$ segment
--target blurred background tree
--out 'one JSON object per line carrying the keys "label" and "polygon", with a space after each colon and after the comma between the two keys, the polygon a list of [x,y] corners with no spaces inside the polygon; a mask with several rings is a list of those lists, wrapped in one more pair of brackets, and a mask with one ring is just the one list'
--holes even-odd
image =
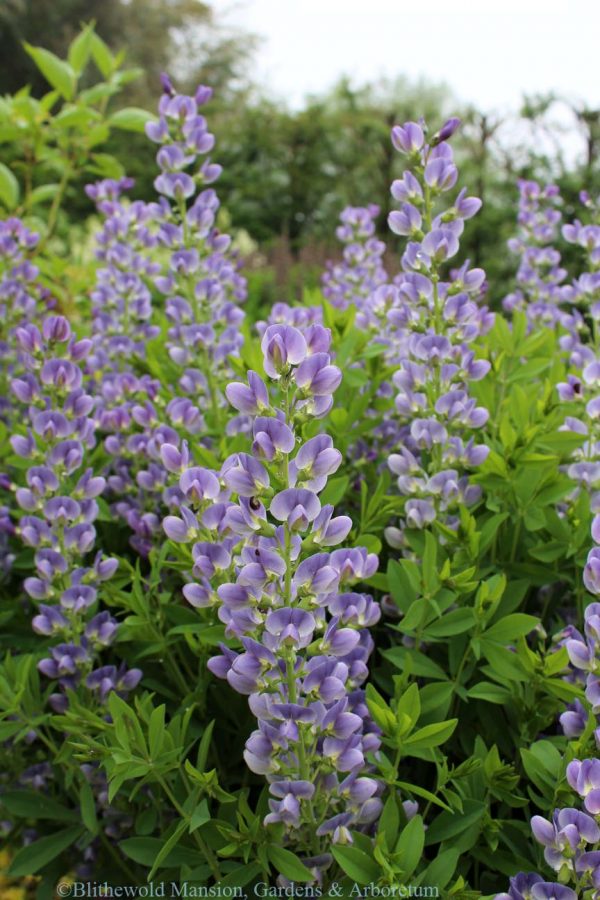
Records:
{"label": "blurred background tree", "polygon": [[251,36],[242,36],[220,27],[210,5],[200,0],[3,0],[0,11],[0,81],[4,92],[13,92],[29,83],[35,95],[44,91],[44,83],[32,62],[22,48],[22,41],[42,45],[62,58],[83,21],[95,21],[97,32],[113,51],[125,50],[129,65],[139,66],[144,73],[129,89],[130,99],[143,103],[153,103],[160,73],[166,70],[172,71],[184,87],[203,80],[212,84],[225,100],[229,91],[243,76],[255,44]]}
{"label": "blurred background tree", "polygon": [[[514,214],[518,177],[557,181],[563,193],[567,215],[576,215],[580,188],[600,192],[600,111],[552,94],[525,98],[520,113],[501,116],[461,105],[444,84],[409,80],[403,76],[358,86],[346,77],[320,96],[310,96],[297,110],[253,82],[252,67],[260,40],[225,23],[215,4],[201,0],[0,0],[0,90],[12,93],[29,83],[35,96],[47,90],[21,43],[42,44],[61,57],[84,21],[95,20],[97,31],[113,51],[124,51],[128,65],[141,68],[140,78],[127,85],[125,103],[156,109],[160,71],[169,70],[182,90],[192,90],[200,82],[213,85],[216,93],[207,112],[218,142],[214,156],[224,167],[218,191],[233,229],[243,230],[258,244],[282,283],[293,283],[295,291],[315,281],[327,255],[339,253],[333,232],[343,206],[376,203],[381,209],[377,227],[390,246],[390,265],[397,266],[393,238],[385,226],[390,204],[389,185],[402,166],[388,139],[392,124],[423,116],[436,128],[448,115],[460,115],[464,123],[456,145],[466,185],[484,200],[483,210],[470,226],[463,245],[473,264],[486,266],[496,302],[514,274],[515,263],[508,252],[499,252],[515,229]],[[107,148],[136,180],[136,196],[150,198],[153,190],[155,148],[143,135],[114,133]],[[92,209],[76,183],[69,194],[72,218],[82,220]],[[565,151],[566,139],[572,142],[578,140],[580,163]]]}

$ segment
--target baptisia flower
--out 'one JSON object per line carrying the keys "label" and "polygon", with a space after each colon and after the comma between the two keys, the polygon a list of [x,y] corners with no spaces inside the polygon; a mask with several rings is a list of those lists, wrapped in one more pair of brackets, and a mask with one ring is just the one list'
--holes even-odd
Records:
{"label": "baptisia flower", "polygon": [[[36,633],[53,639],[50,656],[37,665],[43,675],[57,680],[59,688],[75,690],[81,684],[93,691],[97,671],[94,667],[99,653],[114,640],[117,624],[108,612],[98,610],[99,584],[115,575],[117,561],[97,553],[92,561],[87,560],[97,538],[93,522],[98,514],[97,498],[105,488],[105,479],[84,466],[86,453],[95,446],[95,426],[92,417],[94,400],[83,388],[82,363],[93,346],[89,340],[76,340],[66,318],[52,315],[44,320],[41,330],[31,324],[16,329],[26,371],[23,377],[13,379],[12,392],[25,409],[27,425],[25,433],[16,433],[10,438],[14,453],[28,461],[24,486],[16,488],[16,500],[23,513],[15,530],[24,544],[33,549],[36,574],[25,579],[24,589],[39,608],[32,625]],[[142,673],[134,669],[129,672],[123,671],[113,688],[125,692],[138,683]],[[64,710],[68,701],[63,693],[56,693],[49,698],[54,710]]]}
{"label": "baptisia flower", "polygon": [[160,173],[154,184],[160,198],[155,206],[159,222],[158,236],[161,245],[167,250],[169,262],[165,271],[155,277],[155,285],[165,298],[165,310],[171,325],[168,334],[168,348],[171,358],[181,371],[178,388],[197,405],[208,409],[214,429],[220,427],[223,385],[231,374],[228,357],[238,354],[243,340],[240,327],[244,317],[241,305],[246,297],[246,281],[240,273],[238,260],[229,236],[220,232],[215,225],[220,202],[212,185],[218,178],[222,169],[208,156],[216,142],[201,111],[212,95],[212,90],[201,85],[193,97],[177,94],[166,75],[163,79],[164,92],[159,103],[159,120],[146,125],[147,136],[160,146],[156,158]]}
{"label": "baptisia flower", "polygon": [[24,325],[33,320],[35,314],[50,309],[51,305],[48,292],[38,283],[39,267],[35,264],[34,256],[39,240],[39,235],[27,228],[19,218],[13,217],[0,221],[0,420],[10,425],[14,417],[9,387],[10,379],[21,371],[19,346],[15,336],[16,328]]}
{"label": "baptisia flower", "polygon": [[[569,807],[555,809],[550,820],[538,815],[533,816],[531,823],[532,835],[544,848],[544,858],[547,864],[556,874],[559,883],[545,881],[540,875],[521,873],[511,879],[509,892],[496,895],[495,900],[519,900],[523,898],[556,898],[560,900],[575,900],[583,896],[595,897],[600,889],[600,759],[595,758],[571,759],[566,768],[566,780],[573,793],[578,797],[583,808]],[[567,626],[560,635],[558,643],[566,648],[571,667],[567,680],[584,682],[585,687],[585,705],[578,699],[560,716],[560,723],[566,736],[571,739],[582,735],[590,718],[597,723],[600,710],[600,603],[594,602],[586,607],[583,635],[572,625]],[[586,588],[593,594],[600,594],[600,551],[596,546],[590,553],[583,577]],[[595,516],[592,526],[592,535],[596,543],[600,542],[600,516]],[[596,727],[594,734],[596,748],[600,747],[600,727]]]}
{"label": "baptisia flower", "polygon": [[600,805],[597,798],[600,781],[597,769],[598,759],[574,760],[567,766],[566,774],[569,785],[584,801],[585,811],[570,807],[555,809],[550,820],[538,815],[533,816],[530,825],[535,840],[544,847],[544,858],[549,868],[554,871],[557,881],[551,881],[536,873],[521,873],[511,878],[509,892],[496,895],[495,900],[571,900],[584,896],[593,896],[600,887],[600,827],[597,821]]}
{"label": "baptisia flower", "polygon": [[485,284],[485,273],[480,269],[470,269],[468,261],[458,268],[447,270],[447,265],[457,255],[464,222],[478,212],[482,202],[461,189],[453,200],[446,199],[457,183],[458,173],[448,141],[458,126],[458,120],[450,120],[428,141],[426,125],[409,122],[392,130],[393,146],[405,157],[407,167],[402,177],[393,183],[391,191],[400,208],[389,213],[389,228],[406,240],[401,273],[387,290],[387,300],[382,310],[387,322],[386,335],[396,333],[395,347],[397,370],[392,378],[396,395],[397,451],[389,456],[389,467],[396,477],[400,493],[407,498],[400,527],[388,529],[386,534],[392,546],[402,547],[404,529],[424,529],[438,518],[451,528],[457,524],[456,512],[461,505],[470,506],[480,498],[480,489],[469,481],[468,473],[487,458],[488,448],[477,441],[477,432],[485,425],[490,414],[469,395],[469,384],[486,376],[491,364],[476,358],[471,343],[490,328],[494,317],[478,302]]}
{"label": "baptisia flower", "polygon": [[[597,354],[599,348],[597,344],[598,323],[600,319],[600,206],[598,199],[594,200],[584,190],[579,196],[585,208],[588,221],[583,224],[578,218],[562,227],[563,239],[579,248],[586,261],[585,270],[570,285],[569,301],[594,324],[591,330],[591,343]],[[580,353],[586,352],[579,344],[575,349]],[[566,344],[566,337],[560,340]]]}
{"label": "baptisia flower", "polygon": [[583,326],[583,319],[572,310],[564,311],[561,305],[572,302],[573,288],[564,283],[567,273],[561,262],[561,256],[555,245],[560,229],[562,203],[557,186],[552,184],[543,186],[534,181],[519,178],[518,234],[507,242],[511,252],[519,256],[519,267],[517,273],[517,289],[504,298],[503,306],[506,311],[524,310],[531,326],[545,325],[552,328],[561,326],[569,332],[567,343],[578,343],[577,333]]}
{"label": "baptisia flower", "polygon": [[[155,512],[165,488],[165,475],[155,446],[166,440],[178,442],[177,432],[163,423],[154,405],[159,397],[160,383],[148,375],[138,375],[140,364],[145,358],[147,342],[156,336],[159,330],[152,322],[152,302],[149,281],[160,272],[161,266],[153,259],[158,245],[156,204],[147,204],[141,201],[127,202],[124,195],[134,184],[130,178],[108,179],[86,186],[86,193],[95,201],[103,225],[95,236],[96,256],[100,263],[91,295],[92,307],[92,348],[86,360],[86,370],[98,399],[93,410],[97,433],[103,437],[109,461],[105,471],[106,481],[105,497],[111,504],[111,512],[123,520],[132,531],[130,543],[142,555],[147,555],[160,531],[160,516]],[[202,425],[201,414],[196,409],[196,420]]]}
{"label": "baptisia flower", "polygon": [[[164,529],[172,541],[193,543],[194,570],[183,594],[194,607],[215,607],[235,648],[223,645],[220,654],[208,662],[211,671],[247,697],[258,726],[246,742],[245,761],[252,771],[267,777],[271,798],[265,824],[284,824],[285,841],[301,854],[313,875],[332,860],[326,851],[331,842],[351,842],[353,829],[368,829],[381,810],[380,786],[370,773],[367,756],[379,749],[379,735],[369,716],[362,687],[373,643],[367,629],[379,619],[380,609],[359,586],[376,572],[378,558],[364,548],[339,548],[353,526],[348,516],[335,516],[333,507],[318,498],[342,460],[330,437],[312,427],[328,413],[342,373],[330,360],[330,331],[315,323],[301,330],[285,323],[266,326],[262,338],[264,376],[250,371],[247,380],[229,383],[225,394],[235,410],[253,420],[249,452],[237,452],[228,457],[218,473],[185,465],[177,452],[162,448],[166,465],[181,471],[180,488],[188,491],[177,516],[165,518]],[[312,838],[303,826],[311,822]],[[190,483],[197,485],[190,500]],[[313,437],[304,436],[308,424]]]}
{"label": "baptisia flower", "polygon": [[370,294],[380,285],[388,281],[388,277],[383,264],[383,258],[386,248],[385,243],[377,238],[375,232],[375,221],[380,211],[378,206],[370,205],[366,207],[346,207],[340,215],[340,224],[336,230],[337,239],[344,245],[342,261],[338,263],[328,262],[322,278],[323,294],[331,304],[339,309],[346,309],[351,306],[360,311]]}

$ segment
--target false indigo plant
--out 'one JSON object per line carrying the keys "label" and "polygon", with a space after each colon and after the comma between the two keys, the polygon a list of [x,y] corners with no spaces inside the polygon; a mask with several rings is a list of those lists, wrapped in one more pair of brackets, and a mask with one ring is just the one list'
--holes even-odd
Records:
{"label": "false indigo plant", "polygon": [[[592,351],[582,339],[587,331],[585,319],[576,304],[578,290],[564,281],[568,273],[562,264],[560,251],[555,246],[560,229],[562,201],[557,186],[552,184],[542,186],[536,182],[522,179],[518,182],[520,195],[518,219],[520,233],[508,242],[509,249],[521,257],[517,277],[518,289],[504,297],[502,306],[508,312],[523,310],[531,328],[542,326],[553,328],[560,334],[559,343],[572,366],[579,368],[592,359]],[[575,234],[577,224],[562,227],[563,236]]]}
{"label": "false indigo plant", "polygon": [[560,304],[568,297],[568,287],[562,284],[567,272],[561,265],[561,255],[554,247],[559,231],[561,219],[559,188],[555,185],[540,186],[537,182],[521,179],[518,183],[520,199],[518,216],[519,234],[508,242],[509,249],[521,257],[517,276],[518,289],[503,299],[504,310],[525,309],[530,320],[553,324],[561,318]]}
{"label": "false indigo plant", "polygon": [[39,267],[29,258],[34,254],[39,241],[39,235],[27,228],[20,219],[14,217],[0,222],[0,420],[10,421],[10,404],[9,387],[10,377],[18,366],[19,351],[15,341],[15,329],[34,319],[36,313],[42,313],[44,306],[49,309],[49,293],[38,283]]}
{"label": "false indigo plant", "polygon": [[[153,404],[158,398],[160,383],[148,375],[139,375],[139,365],[144,359],[147,344],[160,330],[152,321],[152,298],[148,283],[162,268],[152,257],[158,242],[153,225],[157,217],[153,205],[138,201],[128,204],[122,196],[133,184],[132,179],[122,178],[118,180],[107,179],[86,187],[87,195],[93,199],[103,220],[101,228],[95,237],[97,258],[100,263],[91,295],[93,348],[88,357],[86,367],[92,382],[92,388],[98,396],[94,411],[95,422],[111,460],[106,471],[106,496],[112,503],[112,510],[126,522],[132,531],[131,544],[142,555],[147,555],[160,528],[160,519],[155,510],[161,499],[164,475],[158,456],[149,458],[148,447],[154,447],[157,413]],[[171,429],[166,436],[175,443],[178,439],[176,432]]]}
{"label": "false indigo plant", "polygon": [[92,551],[96,536],[94,521],[98,514],[97,498],[104,490],[105,480],[89,468],[80,473],[88,452],[94,447],[93,398],[84,391],[81,363],[92,348],[89,340],[76,340],[66,319],[58,315],[44,319],[41,331],[32,323],[19,328],[16,332],[26,373],[12,382],[12,392],[28,409],[29,426],[26,434],[16,434],[10,439],[15,453],[30,463],[26,473],[26,487],[16,488],[16,500],[23,513],[16,530],[24,544],[33,549],[36,575],[25,579],[24,589],[39,607],[32,624],[36,633],[53,638],[50,655],[38,664],[39,671],[56,682],[61,691],[50,696],[50,703],[55,710],[64,711],[68,703],[65,691],[77,689],[80,684],[103,701],[111,690],[127,691],[139,683],[140,670],[96,665],[101,650],[113,643],[118,625],[108,611],[98,611],[98,588],[103,581],[112,577],[118,566],[117,559],[105,558],[100,551],[90,566],[84,559]]}
{"label": "false indigo plant", "polygon": [[336,230],[336,236],[344,245],[342,262],[336,263],[329,262],[322,277],[323,294],[335,308],[343,310],[351,306],[359,311],[371,293],[381,284],[388,280],[382,259],[386,249],[385,243],[378,239],[375,232],[375,221],[380,211],[376,204],[365,207],[348,207],[341,213],[340,224]]}
{"label": "false indigo plant", "polygon": [[[536,873],[520,873],[511,879],[508,893],[497,894],[496,900],[520,900],[525,897],[576,900],[581,897],[595,897],[600,884],[600,763],[596,753],[600,745],[600,729],[597,724],[600,711],[600,680],[598,676],[598,649],[600,645],[600,603],[594,602],[586,607],[584,619],[584,636],[571,626],[563,640],[572,669],[570,678],[583,680],[585,687],[585,700],[590,712],[595,756],[584,759],[571,758],[566,767],[565,775],[568,786],[583,809],[572,806],[556,808],[550,820],[537,814],[531,818],[531,828],[534,838],[543,848],[544,859],[548,867],[554,871],[557,882],[549,882]],[[560,716],[560,722],[566,736],[572,740],[581,736],[588,728],[588,711],[580,700]],[[600,595],[600,554],[596,546],[590,551],[583,575],[585,586],[592,595]],[[600,516],[595,516],[592,526],[592,536],[595,542],[600,542]]]}
{"label": "false indigo plant", "polygon": [[451,119],[428,141],[424,126],[410,122],[392,129],[393,147],[406,158],[407,167],[402,177],[392,184],[392,195],[402,206],[388,215],[391,230],[407,239],[400,276],[396,281],[401,306],[388,312],[388,320],[400,323],[409,332],[401,354],[400,366],[392,380],[398,392],[394,403],[402,428],[399,451],[390,456],[389,467],[398,478],[400,493],[407,497],[401,528],[389,528],[386,535],[393,546],[403,546],[403,528],[423,529],[440,517],[447,524],[455,526],[457,506],[476,503],[481,490],[469,481],[466,472],[480,465],[487,457],[487,447],[476,441],[473,433],[485,426],[489,413],[469,396],[468,383],[483,378],[491,368],[487,360],[477,359],[471,345],[492,326],[493,318],[485,308],[480,308],[476,301],[485,277],[482,269],[470,269],[468,261],[443,281],[443,265],[457,254],[465,220],[477,214],[482,202],[462,189],[450,204],[444,199],[457,183],[458,173],[448,141],[460,123]]}
{"label": "false indigo plant", "polygon": [[157,217],[155,205],[137,201],[128,203],[123,200],[124,193],[133,186],[133,179],[122,178],[118,180],[108,179],[86,186],[86,193],[93,200],[103,220],[101,229],[95,235],[96,257],[100,264],[96,273],[96,283],[91,293],[92,330],[94,349],[88,360],[88,368],[94,371],[104,370],[107,374],[130,369],[134,361],[144,359],[146,343],[159,333],[158,325],[152,323],[152,298],[148,283],[152,277],[160,272],[160,264],[152,259],[152,252],[159,244],[153,225]]}
{"label": "false indigo plant", "polygon": [[573,280],[570,290],[569,299],[589,325],[592,349],[589,347],[585,348],[588,355],[583,357],[584,361],[588,361],[593,351],[598,352],[598,322],[600,316],[600,211],[597,201],[593,201],[587,192],[582,191],[580,198],[592,221],[584,225],[578,219],[563,226],[562,235],[567,242],[583,249],[586,260],[586,270]]}
{"label": "false indigo plant", "polygon": [[[330,331],[317,324],[301,330],[291,325],[271,325],[265,329],[261,342],[267,383],[255,372],[248,372],[248,382],[230,382],[225,393],[237,412],[252,417],[252,453],[236,453],[226,460],[219,475],[195,468],[183,470],[181,489],[204,501],[203,526],[219,521],[224,540],[211,544],[201,542],[194,545],[195,574],[203,576],[183,589],[188,601],[197,606],[216,605],[227,636],[241,643],[241,651],[223,645],[222,654],[209,661],[211,671],[249,699],[250,708],[258,720],[258,729],[248,738],[244,755],[250,770],[267,777],[271,798],[265,824],[281,826],[286,844],[299,852],[316,880],[333,860],[326,850],[331,844],[352,842],[350,828],[368,828],[381,811],[378,782],[369,775],[366,754],[376,751],[380,741],[367,709],[362,688],[373,643],[368,630],[381,616],[371,597],[352,589],[375,572],[378,558],[363,548],[329,550],[344,541],[353,524],[347,516],[335,517],[333,507],[318,500],[329,476],[339,468],[341,456],[325,433],[315,433],[312,425],[327,414],[342,373],[330,360]],[[165,519],[165,532],[177,542],[197,533],[199,521],[190,509],[182,505],[179,516]],[[181,463],[175,448],[162,448],[168,464],[174,468]],[[215,590],[209,582],[218,571],[231,571],[230,581],[220,578]],[[236,501],[223,503],[218,480]],[[312,438],[301,437],[309,425]]]}
{"label": "false indigo plant", "polygon": [[156,286],[165,297],[165,310],[170,323],[168,347],[171,358],[183,371],[178,387],[197,404],[211,410],[214,428],[220,423],[223,383],[230,372],[227,358],[238,353],[242,342],[240,327],[245,315],[239,305],[246,299],[246,281],[238,271],[238,263],[231,249],[231,237],[219,232],[215,225],[219,202],[216,192],[208,186],[218,179],[222,168],[207,156],[214,147],[215,140],[200,109],[210,100],[212,89],[199,86],[194,96],[178,95],[167,76],[163,76],[164,92],[159,104],[159,121],[146,125],[147,137],[160,145],[156,159],[161,172],[154,182],[160,197],[158,207],[160,219],[159,238],[170,254],[167,272],[155,278]]}

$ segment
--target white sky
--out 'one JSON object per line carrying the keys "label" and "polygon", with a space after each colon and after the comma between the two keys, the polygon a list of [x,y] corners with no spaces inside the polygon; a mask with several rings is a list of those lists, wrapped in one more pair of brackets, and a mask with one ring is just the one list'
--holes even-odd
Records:
{"label": "white sky", "polygon": [[343,74],[349,74],[357,84],[399,74],[446,82],[461,101],[472,101],[484,111],[516,109],[523,94],[555,90],[600,107],[600,0],[427,0],[217,0],[213,4],[231,23],[259,34],[265,39],[258,54],[254,76],[273,93],[286,98],[291,107],[299,106],[306,94],[327,89]]}

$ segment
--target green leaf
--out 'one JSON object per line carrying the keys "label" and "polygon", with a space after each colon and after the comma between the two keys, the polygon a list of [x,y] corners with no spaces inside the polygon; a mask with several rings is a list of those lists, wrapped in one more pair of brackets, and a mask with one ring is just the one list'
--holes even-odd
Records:
{"label": "green leaf", "polygon": [[430,885],[435,886],[439,889],[445,888],[455,872],[460,852],[451,848],[439,854],[428,866],[423,875],[422,881],[424,885]]}
{"label": "green leaf", "polygon": [[150,872],[147,879],[150,883],[154,875],[164,862],[180,840],[187,828],[187,822],[182,820],[165,843],[164,842],[154,861]]}
{"label": "green leaf", "polygon": [[429,826],[424,840],[427,845],[447,840],[462,833],[472,825],[478,822],[483,816],[486,810],[486,806],[483,802],[474,800],[464,800],[463,811],[450,813],[446,812],[441,813]]}
{"label": "green leaf", "polygon": [[397,781],[393,783],[401,789],[415,794],[425,799],[429,802],[439,806],[451,813],[452,811],[450,807],[442,800],[426,789],[408,782],[401,781]]}
{"label": "green leaf", "polygon": [[396,706],[396,716],[400,721],[402,715],[407,716],[412,726],[416,723],[421,713],[421,703],[419,693],[419,689],[416,683],[412,683],[403,694]]}
{"label": "green leaf", "polygon": [[334,857],[344,872],[354,881],[363,885],[377,882],[381,874],[380,866],[373,858],[356,846],[339,844],[331,847],[331,851]]}
{"label": "green leaf", "polygon": [[[164,845],[164,841],[158,838],[146,837],[136,837],[124,840],[119,843],[120,848],[126,856],[136,862],[149,868],[154,862]],[[187,847],[174,847],[162,864],[164,868],[175,867],[183,864],[196,865],[198,861],[198,850]],[[181,825],[185,829],[186,823],[182,821]]]}
{"label": "green leaf", "polygon": [[60,59],[56,55],[41,47],[35,47],[25,42],[24,47],[26,51],[50,85],[54,88],[67,100],[71,100],[75,94],[76,86],[76,74],[71,65]]}
{"label": "green leaf", "polygon": [[24,728],[23,723],[19,722],[13,722],[5,721],[0,723],[0,741],[4,741],[7,740],[15,735]]}
{"label": "green leaf", "polygon": [[258,876],[263,871],[260,863],[250,863],[245,865],[239,866],[218,882],[214,889],[229,887],[243,887]]}
{"label": "green leaf", "polygon": [[458,723],[458,719],[451,719],[444,722],[434,723],[421,728],[404,741],[404,747],[413,750],[422,750],[438,746],[444,743],[453,733]]}
{"label": "green leaf", "polygon": [[364,547],[368,552],[378,554],[381,552],[382,545],[380,539],[375,535],[368,533],[361,533],[356,539],[354,546],[359,547]]}
{"label": "green leaf", "polygon": [[488,702],[503,705],[511,699],[511,692],[495,683],[482,681],[468,690],[467,694],[470,698],[484,700]]}
{"label": "green leaf", "polygon": [[421,816],[416,815],[409,822],[403,830],[398,840],[395,848],[395,852],[400,854],[400,864],[402,868],[402,873],[404,878],[408,878],[416,869],[421,859],[423,851],[425,838],[425,832]]}
{"label": "green leaf", "polygon": [[42,868],[58,856],[78,839],[84,830],[79,826],[72,826],[49,836],[43,837],[24,847],[16,853],[8,869],[9,876],[17,878],[35,874]]}
{"label": "green leaf", "polygon": [[18,205],[20,195],[19,184],[13,172],[4,164],[0,162],[0,202],[9,210],[13,209]]}
{"label": "green leaf", "polygon": [[191,834],[198,828],[210,820],[211,816],[206,799],[203,799],[193,812],[190,820],[189,831]]}
{"label": "green leaf", "polygon": [[384,835],[388,848],[392,848],[396,839],[399,827],[400,817],[395,793],[390,793],[386,801],[378,823],[378,835]]}
{"label": "green leaf", "polygon": [[201,772],[205,772],[212,734],[215,722],[213,719],[206,727],[203,733],[199,744],[196,765],[197,769]]}
{"label": "green leaf", "polygon": [[84,781],[79,792],[79,803],[81,810],[81,820],[87,829],[94,834],[98,834],[98,819],[96,815],[96,805],[94,802],[94,793],[87,781]]}
{"label": "green leaf", "polygon": [[116,67],[116,60],[106,44],[96,33],[92,33],[91,40],[91,52],[93,59],[104,78],[108,78],[114,71]]}
{"label": "green leaf", "polygon": [[160,755],[164,740],[165,718],[165,705],[164,704],[154,709],[150,717],[148,732],[150,756],[153,760],[157,760]]}
{"label": "green leaf", "polygon": [[329,480],[325,488],[320,496],[321,505],[331,504],[335,506],[341,502],[347,491],[349,483],[349,476],[342,476]]}
{"label": "green leaf", "polygon": [[480,645],[481,650],[495,672],[504,683],[507,680],[521,682],[527,681],[529,677],[525,671],[517,655],[507,648],[496,643],[481,639]]}
{"label": "green leaf", "polygon": [[77,812],[65,807],[50,797],[45,796],[37,791],[21,790],[4,792],[0,798],[0,802],[11,814],[24,818],[45,819],[63,821],[78,821]]}
{"label": "green leaf", "polygon": [[409,671],[412,675],[446,681],[447,675],[440,665],[420,651],[411,648],[395,647],[388,650],[382,651],[381,655],[399,669],[403,672]]}
{"label": "green leaf", "polygon": [[484,633],[483,637],[487,640],[491,640],[503,644],[528,634],[539,624],[539,619],[533,616],[522,613],[514,613],[502,619],[493,625]]}
{"label": "green leaf", "polygon": [[415,566],[411,561],[398,561],[390,559],[388,563],[387,574],[389,590],[396,604],[402,611],[406,613],[410,606],[419,597],[419,579],[417,572],[415,585],[415,573],[410,570],[407,564]]}
{"label": "green leaf", "polygon": [[29,195],[29,206],[34,206],[48,201],[53,199],[59,189],[59,183],[50,183],[45,185],[42,185],[34,189]]}
{"label": "green leaf", "polygon": [[79,75],[84,68],[90,58],[92,46],[92,37],[93,31],[92,27],[88,25],[76,36],[69,46],[68,55],[68,61],[75,73]]}
{"label": "green leaf", "polygon": [[463,633],[471,628],[475,623],[475,617],[473,611],[468,608],[464,608],[454,610],[446,614],[440,619],[429,624],[424,631],[424,634],[431,638],[446,637]]}
{"label": "green leaf", "polygon": [[425,531],[425,549],[422,559],[422,570],[423,584],[426,590],[430,593],[437,589],[439,582],[437,571],[437,555],[438,545],[435,537],[430,531]]}
{"label": "green leaf", "polygon": [[311,881],[313,877],[309,870],[305,867],[299,858],[291,851],[276,845],[269,845],[267,849],[269,859],[279,874],[292,881],[298,881],[302,882]]}
{"label": "green leaf", "polygon": [[135,107],[128,107],[117,111],[108,120],[110,126],[116,128],[123,130],[144,133],[146,123],[157,120],[154,115],[143,109]]}
{"label": "green leaf", "polygon": [[373,685],[369,683],[366,688],[366,700],[369,711],[376,724],[386,733],[392,732],[396,724],[396,717],[385,700],[379,693]]}

